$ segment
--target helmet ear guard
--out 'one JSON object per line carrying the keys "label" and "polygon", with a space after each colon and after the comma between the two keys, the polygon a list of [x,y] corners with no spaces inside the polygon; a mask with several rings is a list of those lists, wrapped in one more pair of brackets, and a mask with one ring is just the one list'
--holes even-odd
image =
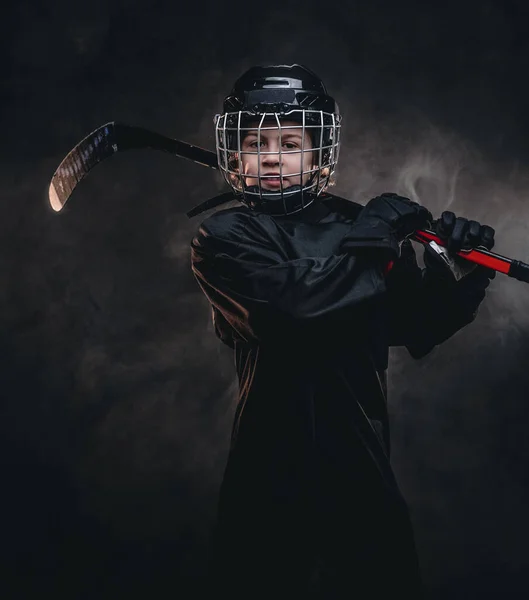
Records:
{"label": "helmet ear guard", "polygon": [[[337,163],[339,151],[341,118],[337,104],[327,93],[324,84],[311,71],[299,65],[254,67],[248,71],[236,82],[232,91],[225,99],[223,107],[224,113],[215,116],[216,145],[219,168],[238,199],[252,209],[278,214],[290,214],[306,208],[329,185]],[[246,180],[251,176],[244,172],[241,156],[241,149],[245,136],[250,129],[260,135],[263,130],[276,129],[282,137],[284,129],[302,129],[301,138],[305,141],[305,133],[309,133],[312,147],[289,151],[278,150],[279,157],[285,153],[300,154],[300,170],[288,176],[299,176],[299,185],[289,185],[276,192],[265,189],[261,185],[266,177],[257,173],[250,177],[258,180],[259,185],[247,185]],[[309,170],[304,167],[304,156],[308,151],[313,154]],[[264,154],[258,147],[257,152],[245,152],[245,154],[256,154],[259,162]],[[281,125],[286,121],[292,121],[294,125]],[[266,125],[270,120],[274,121],[272,126]]]}

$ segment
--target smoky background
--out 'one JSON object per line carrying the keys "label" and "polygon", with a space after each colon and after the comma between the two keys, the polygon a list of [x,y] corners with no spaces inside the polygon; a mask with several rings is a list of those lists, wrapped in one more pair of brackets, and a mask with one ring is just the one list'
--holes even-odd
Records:
{"label": "smoky background", "polygon": [[[213,118],[235,79],[253,64],[300,62],[321,75],[344,115],[335,193],[361,203],[384,190],[402,193],[426,205],[436,216],[448,209],[496,228],[496,253],[528,261],[528,88],[525,75],[529,61],[528,13],[524,2],[351,2],[324,7],[313,1],[300,9],[232,3],[194,3],[183,6],[161,1],[117,0],[79,4],[25,0],[6,5],[0,25],[1,76],[0,83],[0,180],[2,215],[0,222],[0,381],[1,409],[3,598],[31,598],[51,592],[57,598],[165,597],[169,593],[199,596],[218,489],[227,452],[236,392],[232,355],[214,335],[208,306],[189,270],[189,243],[202,217],[189,220],[184,212],[226,188],[218,173],[162,153],[130,151],[98,166],[78,188],[60,215],[49,209],[46,195],[50,177],[66,153],[91,130],[111,120],[142,126],[213,150]],[[522,598],[527,594],[528,467],[528,286],[498,274],[475,321],[419,362],[400,348],[392,348],[389,379],[393,464],[412,513],[429,598]]]}

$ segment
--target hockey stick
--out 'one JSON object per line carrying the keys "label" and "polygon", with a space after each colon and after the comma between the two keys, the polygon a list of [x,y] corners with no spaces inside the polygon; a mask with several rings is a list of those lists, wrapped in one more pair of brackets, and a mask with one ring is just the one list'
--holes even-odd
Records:
{"label": "hockey stick", "polygon": [[[74,147],[65,157],[53,175],[49,188],[49,201],[53,209],[58,212],[62,209],[78,184],[97,164],[116,153],[132,149],[152,148],[176,155],[214,169],[218,169],[217,155],[213,152],[139,127],[130,126],[114,122],[110,122],[93,131]],[[529,264],[499,255],[483,248],[457,251],[458,256],[482,266],[495,270],[521,281],[529,282]],[[226,202],[232,197],[231,192],[205,202],[186,213],[190,217]],[[410,237],[419,243],[428,244],[432,241],[443,247],[444,241],[431,230],[418,230]]]}
{"label": "hockey stick", "polygon": [[216,155],[212,152],[159,134],[143,128],[130,126],[112,122],[101,126],[88,135],[69,152],[60,164],[53,176],[49,188],[49,200],[52,208],[57,212],[61,210],[81,180],[98,164],[116,153],[132,149],[152,148],[186,158],[203,165],[213,168],[218,168]]}

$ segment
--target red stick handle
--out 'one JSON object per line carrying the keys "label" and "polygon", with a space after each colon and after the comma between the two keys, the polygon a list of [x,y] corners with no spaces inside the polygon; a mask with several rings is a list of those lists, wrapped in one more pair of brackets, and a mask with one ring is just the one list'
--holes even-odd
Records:
{"label": "red stick handle", "polygon": [[[529,282],[529,265],[520,261],[514,260],[494,253],[484,248],[477,248],[470,250],[461,250],[456,254],[465,259],[483,266],[508,275],[522,281]],[[441,246],[446,246],[443,240],[432,231],[428,230],[417,230],[411,238],[419,242],[427,244],[431,241],[434,241]]]}

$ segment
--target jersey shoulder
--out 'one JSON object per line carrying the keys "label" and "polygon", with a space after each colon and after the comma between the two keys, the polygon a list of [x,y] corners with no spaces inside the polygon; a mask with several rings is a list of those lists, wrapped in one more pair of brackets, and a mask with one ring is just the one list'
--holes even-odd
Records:
{"label": "jersey shoulder", "polygon": [[248,208],[243,206],[239,207],[233,207],[226,209],[217,211],[203,220],[199,226],[199,234],[206,236],[211,236],[222,239],[235,239],[247,233],[256,217]]}
{"label": "jersey shoulder", "polygon": [[348,220],[354,221],[364,206],[358,203],[333,194],[323,193],[321,200],[330,210]]}

